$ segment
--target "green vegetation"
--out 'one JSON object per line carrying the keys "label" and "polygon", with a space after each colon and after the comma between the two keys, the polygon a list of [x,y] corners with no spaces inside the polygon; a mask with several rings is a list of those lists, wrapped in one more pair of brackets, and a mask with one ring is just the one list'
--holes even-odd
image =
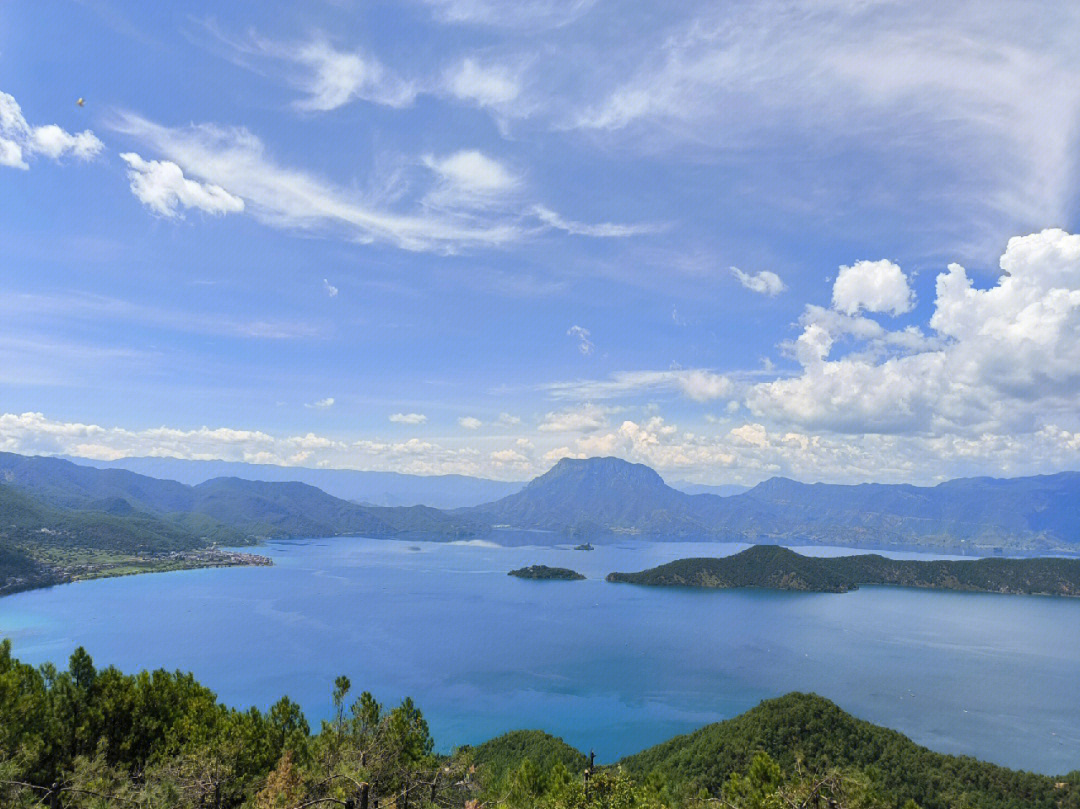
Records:
{"label": "green vegetation", "polygon": [[571,569],[541,565],[534,565],[510,571],[508,575],[526,579],[547,580],[584,580],[585,576]]}
{"label": "green vegetation", "polygon": [[1080,559],[1040,558],[1036,559],[920,560],[895,560],[872,554],[829,558],[803,556],[783,547],[758,545],[728,557],[678,560],[652,569],[635,573],[610,573],[607,581],[660,586],[685,586],[709,588],[759,587],[773,589],[826,592],[844,592],[857,589],[859,585],[889,585],[996,593],[1080,596]]}
{"label": "green vegetation", "polygon": [[591,543],[586,542],[578,545],[574,547],[574,550],[581,551],[591,551],[595,549]]}
{"label": "green vegetation", "polygon": [[[180,522],[165,520],[113,502],[97,503],[102,510],[78,510],[48,505],[10,486],[0,485],[0,595],[82,579],[199,567],[256,564],[271,564],[266,557],[221,551],[213,547],[211,538]],[[214,531],[213,537],[224,535],[241,544],[250,541],[235,533]]]}
{"label": "green vegetation", "polygon": [[331,715],[314,734],[299,707],[285,697],[266,711],[229,709],[189,674],[160,670],[127,676],[114,668],[98,670],[84,649],[76,649],[63,673],[49,664],[36,668],[12,658],[10,640],[0,641],[0,804],[7,809],[53,806],[63,809],[174,809],[294,809],[317,806],[367,806],[538,809],[784,809],[791,807],[850,809],[1021,809],[1077,809],[1080,805],[1080,772],[1057,778],[1005,769],[971,759],[932,753],[899,734],[853,718],[819,696],[796,694],[765,702],[741,716],[671,740],[611,766],[592,768],[584,755],[559,739],[537,731],[514,731],[475,747],[437,755],[426,721],[410,699],[387,711],[366,691],[350,703],[351,683],[343,676],[333,682]]}

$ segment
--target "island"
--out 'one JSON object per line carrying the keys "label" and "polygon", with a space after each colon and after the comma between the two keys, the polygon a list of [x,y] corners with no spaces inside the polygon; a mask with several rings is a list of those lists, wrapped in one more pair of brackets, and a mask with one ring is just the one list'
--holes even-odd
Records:
{"label": "island", "polygon": [[590,542],[585,542],[574,547],[573,550],[580,551],[590,551],[594,550],[594,546],[592,546]]}
{"label": "island", "polygon": [[551,567],[544,565],[533,565],[510,571],[508,575],[526,579],[543,580],[561,580],[565,581],[578,580],[584,580],[585,576],[571,569],[555,567]]}
{"label": "island", "polygon": [[861,585],[888,585],[960,591],[1080,597],[1080,559],[1048,558],[988,558],[973,560],[896,560],[874,554],[833,557],[808,557],[781,546],[758,545],[728,557],[682,559],[636,573],[611,573],[605,579],[610,582],[658,586],[677,586],[722,589],[747,587],[797,591],[841,593],[857,589]]}

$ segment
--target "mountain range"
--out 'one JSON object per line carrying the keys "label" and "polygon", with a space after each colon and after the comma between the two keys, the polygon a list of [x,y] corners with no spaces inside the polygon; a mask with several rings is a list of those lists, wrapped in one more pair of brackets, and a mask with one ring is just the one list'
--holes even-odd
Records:
{"label": "mountain range", "polygon": [[[519,490],[482,505],[444,510],[429,506],[379,507],[352,502],[305,483],[219,477],[193,485],[154,478],[121,469],[97,469],[61,459],[0,453],[0,481],[51,506],[120,515],[129,511],[211,535],[216,531],[274,537],[356,534],[380,537],[426,536],[438,539],[476,537],[503,528],[550,532],[550,543],[628,534],[659,539],[706,539],[787,544],[813,543],[881,547],[920,547],[986,554],[997,551],[1080,551],[1080,472],[1009,479],[979,478],[959,479],[928,487],[890,484],[807,484],[775,477],[737,495],[689,494],[671,487],[651,468],[614,458],[564,459]],[[543,533],[530,540],[543,543]]]}

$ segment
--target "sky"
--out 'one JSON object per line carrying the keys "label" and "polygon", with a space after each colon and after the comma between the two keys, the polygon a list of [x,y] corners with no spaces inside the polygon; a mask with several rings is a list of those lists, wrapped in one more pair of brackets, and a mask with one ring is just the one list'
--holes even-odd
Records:
{"label": "sky", "polygon": [[1080,7],[1071,2],[841,0],[653,3],[594,0],[440,0],[189,3],[11,0],[0,3],[0,450],[103,458],[154,455],[526,480],[563,458],[611,455],[649,464],[670,480],[749,485],[779,474],[806,481],[931,483],[964,475],[1014,476],[1080,468],[1080,132]]}

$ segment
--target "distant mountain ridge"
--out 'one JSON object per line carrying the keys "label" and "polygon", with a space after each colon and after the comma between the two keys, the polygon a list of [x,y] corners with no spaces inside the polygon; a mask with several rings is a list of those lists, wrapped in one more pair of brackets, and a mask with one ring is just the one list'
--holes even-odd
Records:
{"label": "distant mountain ridge", "polygon": [[649,467],[612,458],[564,459],[517,493],[490,504],[454,512],[477,521],[526,529],[542,529],[576,536],[594,533],[631,533],[664,538],[694,538],[792,544],[805,543],[942,548],[983,552],[991,550],[1072,551],[1080,549],[1080,472],[1009,479],[979,478],[958,479],[930,487],[895,484],[807,484],[775,477],[745,492],[724,497],[710,494],[688,495],[669,486]]}
{"label": "distant mountain ridge", "polygon": [[759,544],[819,544],[947,550],[980,554],[996,552],[1080,552],[1080,472],[1008,479],[980,478],[959,479],[928,487],[886,484],[806,484],[783,478],[772,478],[739,495],[687,494],[670,486],[650,467],[615,458],[563,459],[519,491],[482,505],[445,511],[428,506],[376,507],[343,500],[306,483],[253,481],[234,477],[215,478],[192,486],[121,470],[81,466],[61,459],[0,453],[0,482],[24,489],[45,502],[65,508],[90,509],[114,515],[143,512],[211,536],[216,531],[271,537],[356,534],[376,537],[425,536],[434,539],[477,537],[503,527],[551,532],[529,540],[551,544],[625,534],[661,539],[744,541]]}
{"label": "distant mountain ridge", "polygon": [[335,497],[360,503],[388,507],[422,505],[442,509],[467,507],[489,502],[520,490],[525,482],[510,482],[460,475],[413,475],[391,472],[328,469],[210,460],[195,460],[165,457],[136,457],[105,461],[68,456],[63,456],[76,464],[104,469],[123,469],[150,477],[172,480],[194,486],[216,478],[227,477],[266,482],[301,482],[314,486]]}
{"label": "distant mountain ridge", "polygon": [[211,533],[216,529],[258,537],[303,537],[324,535],[357,534],[379,537],[420,534],[448,537],[471,536],[485,527],[428,507],[367,507],[334,497],[306,483],[249,481],[236,478],[217,478],[194,486],[149,477],[120,469],[101,469],[79,465],[58,458],[0,453],[0,483],[26,491],[47,504],[68,509],[99,510],[104,506],[114,511],[130,509],[168,520],[188,528],[198,527]]}

